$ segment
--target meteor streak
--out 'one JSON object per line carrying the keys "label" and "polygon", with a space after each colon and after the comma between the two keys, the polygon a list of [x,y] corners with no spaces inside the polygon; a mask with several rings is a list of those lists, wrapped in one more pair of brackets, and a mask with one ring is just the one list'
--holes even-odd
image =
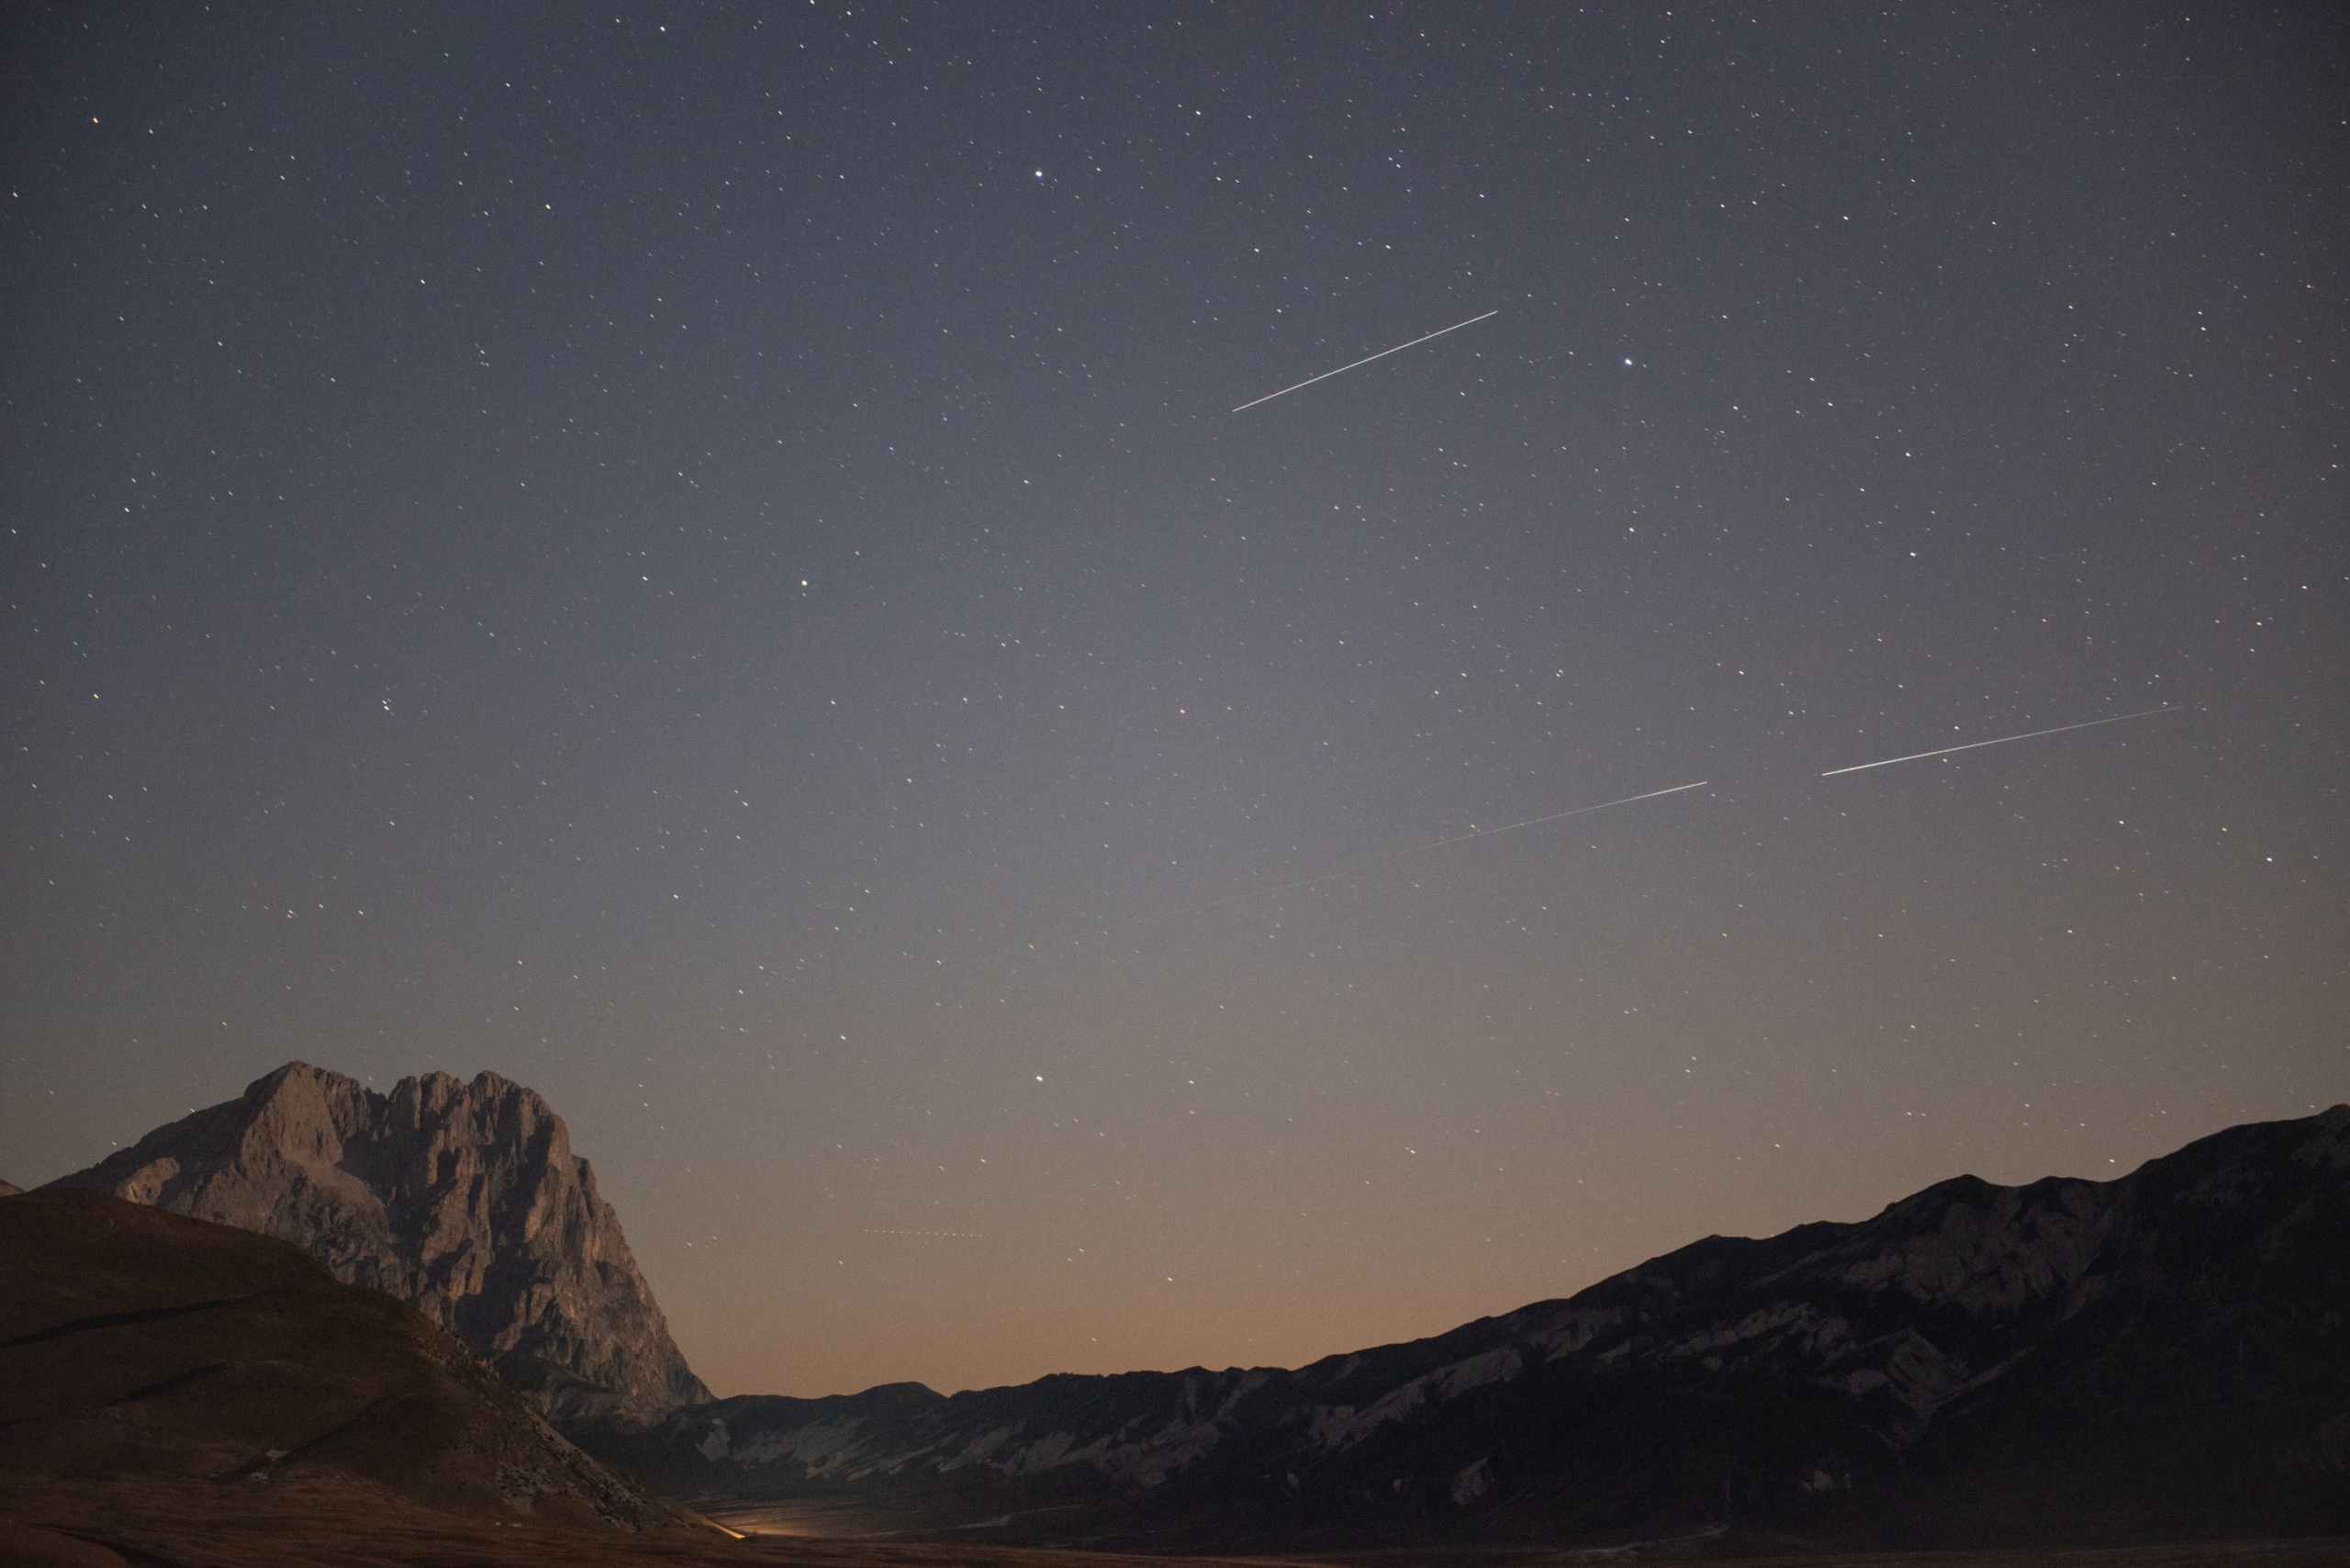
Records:
{"label": "meteor streak", "polygon": [[1621,805],[1669,795],[1702,787],[1709,781],[1701,780],[1663,790],[1571,810],[1491,829],[1475,829],[1465,834],[1443,839],[1399,851],[1398,855],[1407,855],[1481,838]]}
{"label": "meteor streak", "polygon": [[1497,308],[1365,357],[1235,408],[1231,412],[1237,413],[1379,359],[1497,315]]}
{"label": "meteor streak", "polygon": [[1826,778],[1915,760],[1930,758],[1962,751],[2044,736],[2160,714],[2186,711],[2182,705],[2139,711],[1919,753],[1829,770],[1818,776]]}
{"label": "meteor streak", "polygon": [[968,1233],[933,1230],[878,1228],[867,1227],[860,1230],[860,1234],[884,1236],[955,1238],[984,1238],[984,1233]]}

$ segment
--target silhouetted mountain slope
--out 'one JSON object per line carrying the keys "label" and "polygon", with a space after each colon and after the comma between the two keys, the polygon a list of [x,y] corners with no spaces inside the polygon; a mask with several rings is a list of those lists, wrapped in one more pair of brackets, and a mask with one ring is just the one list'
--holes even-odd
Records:
{"label": "silhouetted mountain slope", "polygon": [[258,1499],[267,1488],[361,1482],[440,1511],[708,1534],[709,1526],[612,1473],[564,1440],[471,1350],[404,1303],[343,1283],[296,1246],[83,1191],[52,1188],[0,1201],[0,1467],[14,1491],[34,1483],[228,1484]]}
{"label": "silhouetted mountain slope", "polygon": [[399,1296],[453,1331],[549,1413],[648,1418],[711,1395],[687,1366],[586,1160],[572,1155],[565,1125],[534,1092],[486,1071],[467,1084],[441,1072],[399,1081],[386,1096],[344,1076],[295,1061],[253,1082],[241,1097],[169,1124],[98,1164],[51,1185],[86,1188],[297,1243],[325,1262],[341,1278]]}
{"label": "silhouetted mountain slope", "polygon": [[1203,1548],[1429,1540],[1601,1540],[1672,1535],[1733,1522],[1856,1542],[2038,1541],[2344,1531],[2350,1518],[2350,1106],[2303,1120],[2232,1128],[2107,1183],[2055,1179],[2011,1189],[1964,1177],[1937,1184],[1857,1225],[1813,1224],[1765,1240],[1710,1238],[1558,1300],[1425,1339],[1330,1358],[1302,1369],[1069,1376],[945,1397],[909,1384],[824,1400],[744,1397],[678,1412],[649,1432],[600,1431],[585,1439],[682,1495],[859,1496],[939,1524],[1011,1515],[981,1537]]}

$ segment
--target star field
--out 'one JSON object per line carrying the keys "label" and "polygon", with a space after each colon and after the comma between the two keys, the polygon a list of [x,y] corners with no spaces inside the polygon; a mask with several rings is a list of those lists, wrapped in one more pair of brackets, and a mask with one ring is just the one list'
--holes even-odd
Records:
{"label": "star field", "polygon": [[[1069,1371],[1300,1361],[1557,1296],[1694,1238],[1858,1216],[1940,1177],[2110,1176],[2215,1128],[2350,1098],[2344,851],[2350,33],[2334,9],[1682,8],[671,6],[643,7],[17,8],[6,23],[0,395],[6,898],[0,900],[0,1177],[48,1181],[294,1057],[372,1079],[490,1068],[541,1090],[571,1124],[695,1367],[721,1392],[830,1393],[903,1378],[956,1389]],[[1491,318],[1235,412],[1251,399],[1490,310]]]}

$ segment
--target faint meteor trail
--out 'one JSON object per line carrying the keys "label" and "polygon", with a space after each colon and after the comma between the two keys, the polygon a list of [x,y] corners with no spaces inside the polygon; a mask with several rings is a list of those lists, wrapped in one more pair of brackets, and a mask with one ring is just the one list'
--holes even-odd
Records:
{"label": "faint meteor trail", "polygon": [[2183,705],[2144,711],[2036,731],[1828,770],[1818,776],[1824,778],[1942,756],[1966,750],[2034,738],[2166,713],[2188,711]]}
{"label": "faint meteor trail", "polygon": [[1468,834],[1438,840],[1396,852],[1400,856],[1466,842],[1629,803],[1658,798],[1702,787],[1709,781],[1701,780],[1691,783],[1562,812],[1491,829],[1473,830]]}
{"label": "faint meteor trail", "polygon": [[[1678,793],[1704,786],[1707,781],[1700,781],[1572,809],[1495,828],[1480,830],[1392,852],[1390,859],[1591,812]],[[1337,870],[1273,887],[1226,896],[1154,914],[1140,916],[1123,924],[1136,924],[1169,919],[1229,904],[1292,890],[1326,879],[1360,874],[1360,868]]]}
{"label": "faint meteor trail", "polygon": [[862,1227],[858,1233],[866,1235],[943,1238],[984,1238],[984,1233],[970,1233],[933,1230]]}
{"label": "faint meteor trail", "polygon": [[1231,412],[1236,414],[1327,378],[1497,315],[1497,308],[1365,357],[1235,408]]}

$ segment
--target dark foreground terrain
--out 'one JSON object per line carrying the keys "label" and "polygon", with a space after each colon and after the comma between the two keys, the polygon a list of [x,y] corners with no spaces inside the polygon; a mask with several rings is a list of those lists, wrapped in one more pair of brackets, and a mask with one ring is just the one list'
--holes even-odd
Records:
{"label": "dark foreground terrain", "polygon": [[1789,1568],[2337,1568],[2350,1562],[2350,1539],[2076,1550],[2005,1550],[1851,1554],[1762,1537],[1708,1538],[1613,1551],[1458,1548],[1298,1557],[1168,1559],[1078,1551],[765,1535],[741,1540],[676,1535],[626,1535],[535,1519],[496,1520],[437,1511],[369,1484],[323,1478],[292,1483],[259,1498],[219,1484],[17,1484],[13,1477],[0,1491],[0,1564],[26,1568],[566,1568],[572,1564],[610,1564],[614,1568],[755,1568],[769,1563],[811,1568],[1550,1568],[1623,1562],[1749,1562]]}
{"label": "dark foreground terrain", "polygon": [[107,1495],[134,1514],[141,1497],[229,1495],[255,1501],[350,1487],[450,1516],[541,1519],[615,1535],[711,1536],[716,1527],[585,1455],[557,1434],[474,1352],[404,1303],[339,1281],[296,1246],[87,1192],[52,1189],[0,1199],[0,1477],[12,1508],[26,1496]]}
{"label": "dark foreground terrain", "polygon": [[[610,1564],[616,1568],[749,1568],[783,1562],[822,1568],[1141,1568],[1154,1560],[1101,1554],[769,1536],[737,1540],[720,1533],[622,1533],[532,1517],[501,1519],[429,1507],[386,1488],[346,1476],[319,1475],[284,1484],[260,1496],[221,1483],[62,1483],[41,1480],[0,1483],[0,1563],[16,1568],[566,1568],[573,1564]],[[2243,1560],[2246,1568],[2301,1568],[2309,1559],[2267,1556]],[[1218,1560],[1193,1560],[1199,1568],[1217,1568]]]}

